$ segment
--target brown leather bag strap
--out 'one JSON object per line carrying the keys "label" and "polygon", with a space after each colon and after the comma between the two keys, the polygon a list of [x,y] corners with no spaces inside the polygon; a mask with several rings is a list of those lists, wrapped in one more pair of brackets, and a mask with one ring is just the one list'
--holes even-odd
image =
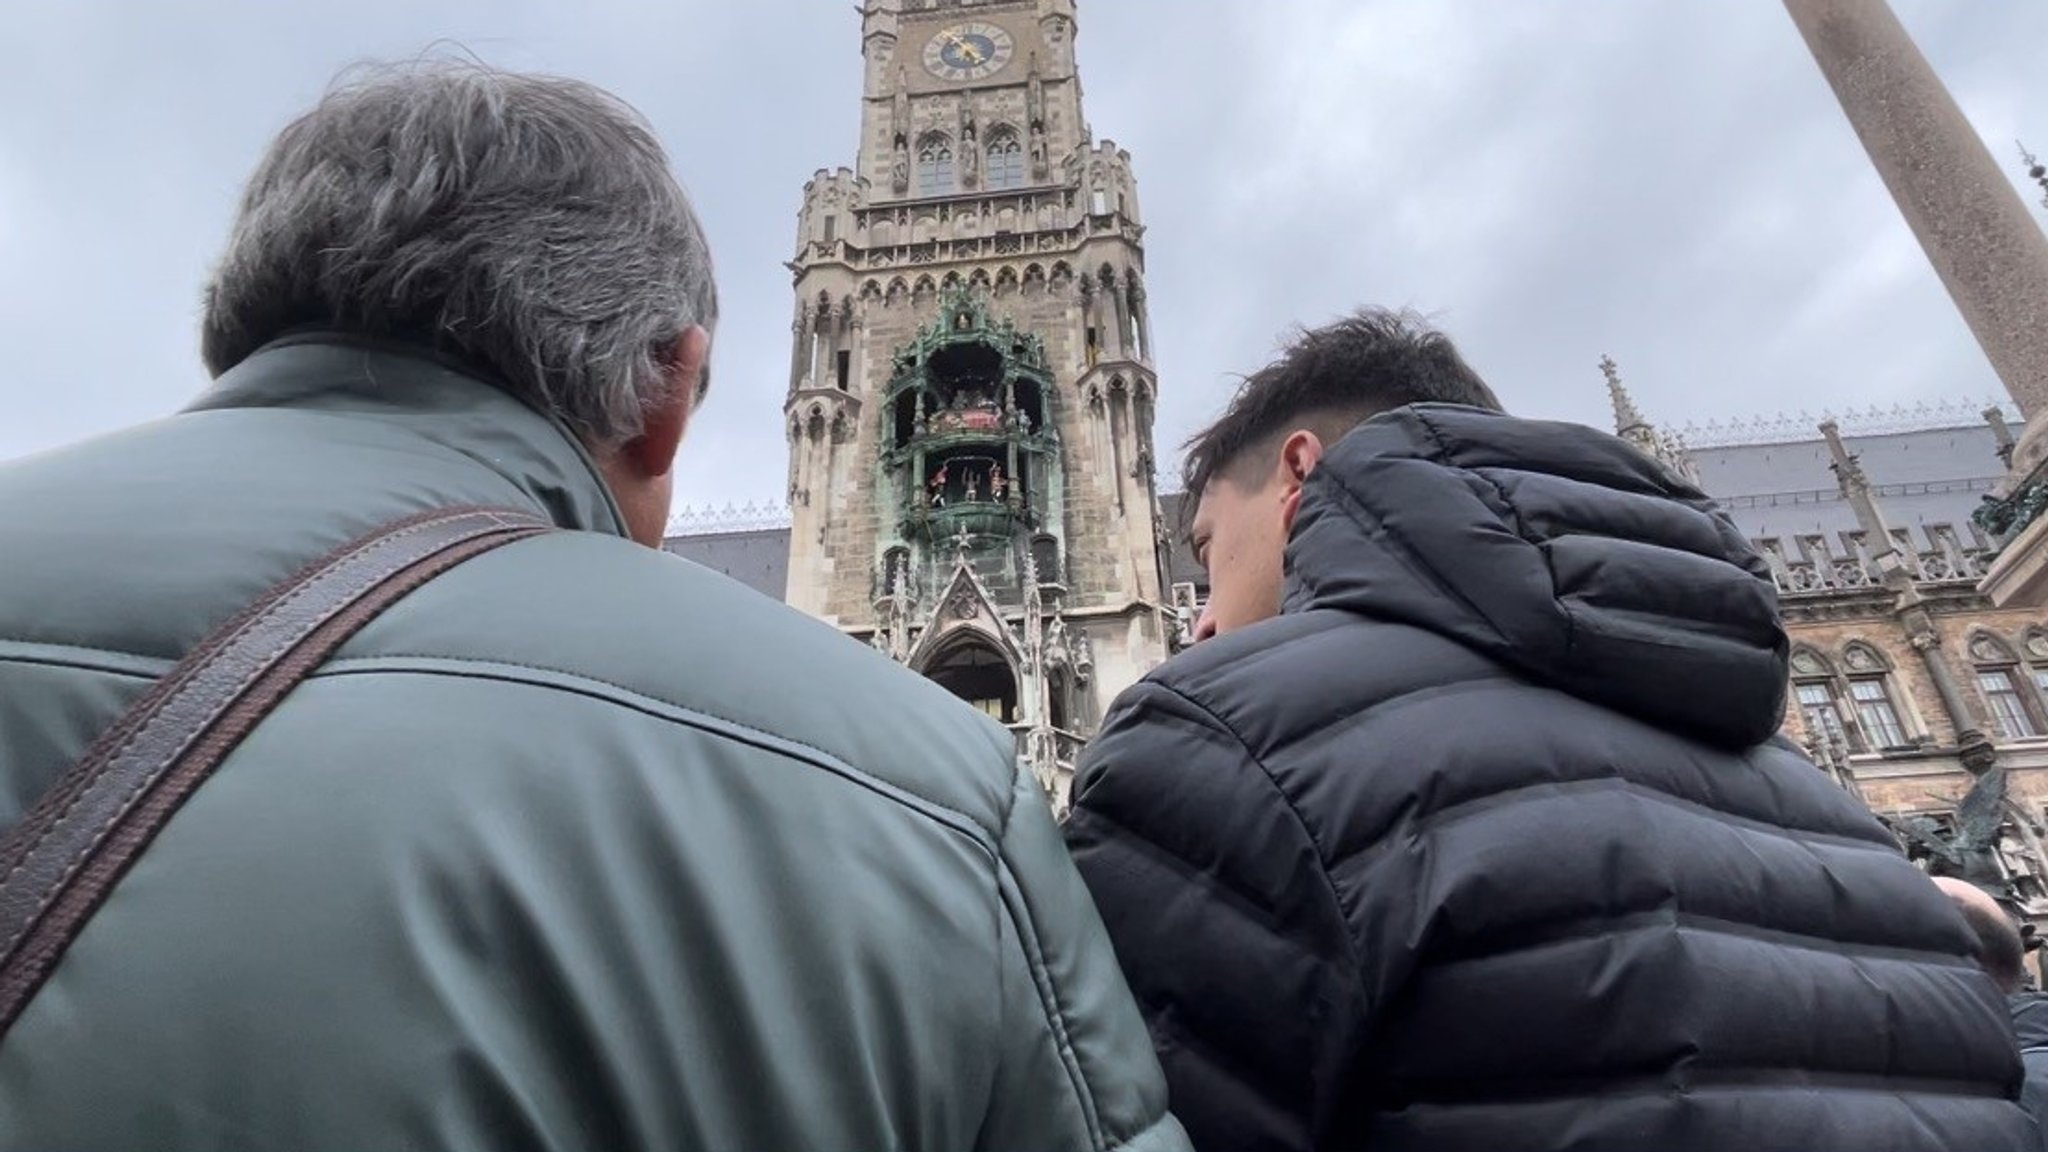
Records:
{"label": "brown leather bag strap", "polygon": [[353,541],[288,578],[208,636],[128,710],[50,787],[32,810],[0,838],[0,1037],[4,1035],[126,869],[216,767],[284,697],[354,634],[405,595],[470,558],[553,527],[530,513],[490,508],[456,508],[412,516]]}

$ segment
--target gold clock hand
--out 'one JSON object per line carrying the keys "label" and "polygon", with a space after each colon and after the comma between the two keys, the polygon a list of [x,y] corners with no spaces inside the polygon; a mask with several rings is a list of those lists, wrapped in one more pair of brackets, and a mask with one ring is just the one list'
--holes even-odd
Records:
{"label": "gold clock hand", "polygon": [[971,64],[978,65],[984,61],[985,57],[973,44],[958,34],[946,33],[946,38],[950,44],[969,60]]}

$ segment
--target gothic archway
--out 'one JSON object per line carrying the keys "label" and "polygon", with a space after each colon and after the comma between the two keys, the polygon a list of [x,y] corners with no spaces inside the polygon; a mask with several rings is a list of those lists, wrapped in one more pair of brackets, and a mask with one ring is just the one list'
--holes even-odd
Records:
{"label": "gothic archway", "polygon": [[926,662],[922,674],[950,692],[1005,725],[1019,723],[1019,696],[1017,676],[1009,661],[991,641],[972,629],[962,629],[941,645]]}

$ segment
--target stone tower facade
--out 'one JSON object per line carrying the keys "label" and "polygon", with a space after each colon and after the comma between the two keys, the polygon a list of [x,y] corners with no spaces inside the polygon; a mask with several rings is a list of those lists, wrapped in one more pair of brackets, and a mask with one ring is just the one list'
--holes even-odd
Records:
{"label": "stone tower facade", "polygon": [[819,172],[805,189],[794,270],[796,300],[787,423],[792,524],[787,600],[931,677],[1008,725],[1057,808],[1064,808],[1075,756],[1115,695],[1166,657],[1176,634],[1166,598],[1167,539],[1156,490],[1153,427],[1157,392],[1144,283],[1143,227],[1129,155],[1089,132],[1075,59],[1075,0],[872,0],[862,12],[866,76],[857,166]]}

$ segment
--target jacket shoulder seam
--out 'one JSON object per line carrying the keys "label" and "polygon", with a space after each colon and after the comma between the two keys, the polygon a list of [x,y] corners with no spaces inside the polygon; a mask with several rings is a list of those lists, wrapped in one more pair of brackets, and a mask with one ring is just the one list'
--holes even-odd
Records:
{"label": "jacket shoulder seam", "polygon": [[1102,1130],[1099,1105],[1093,1086],[1074,1049],[1066,1013],[1060,1003],[1054,980],[1045,959],[1044,945],[1017,875],[1010,863],[1006,843],[997,850],[1002,875],[1001,890],[1005,913],[1018,928],[1020,946],[1024,951],[1038,1001],[1060,1061],[1066,1072],[1092,1142],[1099,1150],[1108,1146]]}
{"label": "jacket shoulder seam", "polygon": [[175,664],[175,659],[128,651],[62,642],[29,641],[0,636],[0,664],[18,664],[68,668],[81,671],[97,672],[132,679],[158,679]]}
{"label": "jacket shoulder seam", "polygon": [[[835,753],[798,737],[777,733],[696,706],[688,705],[595,675],[529,662],[500,658],[484,659],[420,653],[379,653],[375,656],[332,663],[308,679],[390,674],[439,675],[475,675],[431,667],[432,663],[456,665],[482,670],[495,670],[500,678],[545,690],[576,693],[576,688],[517,673],[536,673],[603,688],[606,692],[584,693],[618,706],[648,712],[660,719],[778,751],[855,781],[890,798],[914,800],[917,805],[939,810],[983,837],[994,837],[996,830],[966,811],[895,782],[883,780],[861,769]],[[412,667],[350,667],[350,663],[410,660],[431,663]],[[640,702],[657,706],[663,711],[651,712]],[[801,755],[782,745],[803,750]]]}

